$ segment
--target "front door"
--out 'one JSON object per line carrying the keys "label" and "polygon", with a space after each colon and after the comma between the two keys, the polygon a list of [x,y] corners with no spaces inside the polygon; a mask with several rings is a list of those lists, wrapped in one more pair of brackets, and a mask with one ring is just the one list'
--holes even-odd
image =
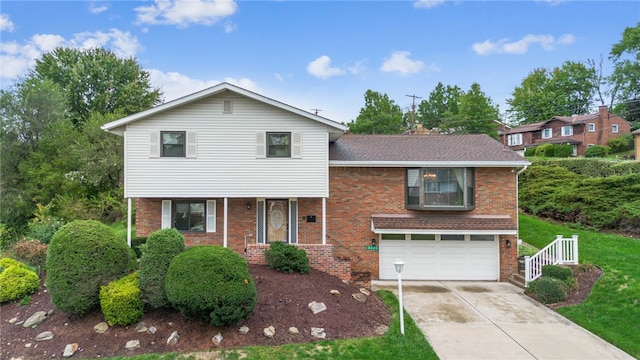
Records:
{"label": "front door", "polygon": [[288,242],[288,204],[289,200],[266,200],[266,216],[267,222],[266,243],[278,241]]}

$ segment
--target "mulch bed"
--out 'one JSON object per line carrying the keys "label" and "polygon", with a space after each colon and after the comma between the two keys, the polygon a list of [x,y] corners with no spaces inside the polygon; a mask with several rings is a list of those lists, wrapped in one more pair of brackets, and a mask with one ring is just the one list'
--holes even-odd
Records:
{"label": "mulch bed", "polygon": [[[602,275],[602,270],[598,267],[594,265],[578,265],[572,267],[573,274],[576,279],[576,286],[569,291],[565,301],[551,304],[546,304],[549,308],[556,309],[562,307],[574,305],[582,303],[589,295],[598,280]],[[529,294],[529,296],[535,299],[536,298],[534,294]]]}
{"label": "mulch bed", "polygon": [[[1,319],[0,324],[1,341],[0,346],[0,359],[60,359],[66,344],[77,343],[80,349],[71,358],[93,358],[134,355],[152,353],[203,351],[225,348],[259,345],[267,346],[318,341],[310,335],[311,327],[325,328],[326,339],[333,339],[381,336],[390,323],[390,311],[381,299],[373,292],[364,304],[353,298],[352,294],[360,292],[360,285],[346,283],[335,277],[313,269],[308,275],[278,273],[264,265],[249,265],[250,271],[255,281],[258,292],[258,304],[252,313],[237,325],[221,328],[184,318],[175,310],[154,310],[147,312],[142,320],[147,327],[153,326],[158,329],[154,334],[135,331],[136,325],[111,327],[103,334],[94,333],[93,326],[105,320],[99,308],[83,316],[70,317],[57,310],[41,324],[34,328],[25,328],[19,324],[37,311],[48,311],[55,308],[44,285],[37,293],[32,295],[30,304],[21,307],[17,302],[0,306]],[[324,302],[329,309],[314,315],[307,307],[311,301]],[[52,331],[54,336],[53,340],[35,341],[36,336],[45,331]],[[179,339],[176,345],[166,345],[167,340],[173,331],[178,331]],[[140,340],[140,347],[133,350],[124,349],[128,340]],[[272,339],[263,335],[263,329],[272,325],[277,331]],[[221,345],[216,346],[211,339],[219,333],[224,337]],[[297,327],[301,332],[297,335],[288,334],[289,327]],[[241,334],[238,329],[245,324],[251,330],[246,334]],[[337,296],[330,294],[330,290],[338,290],[341,295]]]}

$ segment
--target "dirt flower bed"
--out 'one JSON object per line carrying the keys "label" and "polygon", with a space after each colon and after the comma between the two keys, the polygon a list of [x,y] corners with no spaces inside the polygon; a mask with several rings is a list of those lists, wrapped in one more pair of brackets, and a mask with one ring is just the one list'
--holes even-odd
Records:
{"label": "dirt flower bed", "polygon": [[[572,266],[573,275],[576,279],[576,286],[571,289],[568,293],[565,301],[551,304],[546,304],[549,308],[556,309],[562,307],[574,305],[582,303],[590,294],[595,284],[602,275],[602,271],[599,267],[592,265],[579,265],[577,266]],[[535,299],[536,298],[534,294],[529,294],[529,296]]]}
{"label": "dirt flower bed", "polygon": [[[56,310],[41,324],[34,328],[24,328],[20,323],[36,312],[55,309],[44,286],[32,296],[29,304],[21,306],[18,302],[0,306],[0,359],[61,359],[66,344],[77,343],[79,348],[72,358],[98,358],[155,353],[200,351],[255,345],[275,345],[319,341],[311,335],[311,327],[325,328],[326,339],[333,339],[381,336],[390,322],[390,310],[373,292],[363,304],[353,298],[352,294],[360,292],[360,285],[345,283],[337,278],[313,269],[308,275],[278,273],[263,265],[249,265],[258,290],[258,304],[250,316],[235,326],[220,328],[184,318],[176,311],[168,309],[148,311],[141,321],[148,329],[155,326],[156,332],[136,332],[136,325],[111,327],[101,334],[95,332],[92,327],[105,320],[99,308],[81,317],[77,316],[70,317]],[[315,315],[307,308],[311,301],[324,302],[328,309]],[[36,335],[49,330],[55,335],[52,340],[36,341]],[[128,351],[124,346],[131,340],[139,340],[141,347]],[[180,338],[175,345],[167,345],[167,339],[176,330]],[[265,337],[263,329],[272,325],[276,331],[274,338]],[[220,345],[215,345],[211,339],[220,333],[224,339]],[[238,331],[242,325],[249,327],[249,333],[243,334]],[[287,331],[291,327],[296,327],[300,334],[291,334]],[[331,295],[330,290],[338,290],[340,295]]]}

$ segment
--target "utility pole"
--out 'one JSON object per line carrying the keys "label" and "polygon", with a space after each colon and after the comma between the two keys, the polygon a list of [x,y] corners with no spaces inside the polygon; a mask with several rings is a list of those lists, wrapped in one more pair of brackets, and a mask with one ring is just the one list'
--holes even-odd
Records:
{"label": "utility pole", "polygon": [[411,123],[410,134],[413,134],[414,132],[415,118],[415,102],[416,98],[418,99],[422,99],[422,97],[419,97],[415,95],[405,95],[412,98],[411,117]]}
{"label": "utility pole", "polygon": [[314,111],[315,115],[318,115],[318,112],[322,111],[321,109],[317,109],[315,108],[310,110]]}

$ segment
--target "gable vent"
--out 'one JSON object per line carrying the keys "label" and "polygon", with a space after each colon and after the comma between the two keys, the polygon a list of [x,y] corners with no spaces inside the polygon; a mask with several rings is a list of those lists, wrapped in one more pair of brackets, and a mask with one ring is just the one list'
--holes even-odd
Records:
{"label": "gable vent", "polygon": [[232,100],[224,100],[223,103],[223,112],[226,113],[233,113]]}

